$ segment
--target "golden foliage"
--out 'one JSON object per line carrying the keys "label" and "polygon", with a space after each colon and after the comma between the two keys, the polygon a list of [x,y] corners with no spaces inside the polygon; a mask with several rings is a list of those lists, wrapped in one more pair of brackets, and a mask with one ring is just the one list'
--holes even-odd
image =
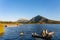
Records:
{"label": "golden foliage", "polygon": [[0,24],[0,36],[2,36],[4,34],[5,30],[4,29],[4,25]]}

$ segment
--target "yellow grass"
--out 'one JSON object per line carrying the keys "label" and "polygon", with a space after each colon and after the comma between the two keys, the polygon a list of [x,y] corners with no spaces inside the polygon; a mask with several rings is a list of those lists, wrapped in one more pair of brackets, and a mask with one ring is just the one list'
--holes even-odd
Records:
{"label": "yellow grass", "polygon": [[4,26],[7,25],[7,27],[16,27],[24,24],[19,24],[7,23],[0,23],[1,24]]}
{"label": "yellow grass", "polygon": [[[9,26],[14,26],[12,27],[17,26],[17,24],[11,24],[13,23],[7,24],[9,23],[5,24],[7,23],[0,23],[0,36],[4,36],[3,35],[5,31],[5,26],[6,24],[9,28]],[[18,25],[22,25],[23,24],[18,24]]]}
{"label": "yellow grass", "polygon": [[0,24],[0,36],[2,36],[4,34],[5,30],[4,29],[4,25]]}

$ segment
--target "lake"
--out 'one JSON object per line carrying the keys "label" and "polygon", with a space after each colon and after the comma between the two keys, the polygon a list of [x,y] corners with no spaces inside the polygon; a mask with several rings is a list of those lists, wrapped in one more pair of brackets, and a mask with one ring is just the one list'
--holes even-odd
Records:
{"label": "lake", "polygon": [[[39,38],[34,38],[32,37],[32,33],[36,32],[36,33],[40,34],[43,29],[47,29],[49,31],[54,31],[55,33],[54,34],[54,38],[53,36],[52,40],[60,40],[60,24],[25,24],[20,26],[14,27],[7,27],[5,28],[5,32],[3,36],[0,37],[0,40],[43,40]],[[24,35],[22,36],[21,37],[20,32],[24,32]]]}

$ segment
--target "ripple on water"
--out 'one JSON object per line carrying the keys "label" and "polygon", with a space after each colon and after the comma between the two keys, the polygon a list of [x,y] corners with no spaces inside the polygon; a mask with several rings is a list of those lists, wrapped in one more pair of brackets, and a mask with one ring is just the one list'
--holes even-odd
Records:
{"label": "ripple on water", "polygon": [[[56,25],[48,24],[44,25],[46,24],[42,25],[43,24],[39,25],[41,24],[32,24],[28,25],[24,25],[19,27],[9,27],[5,28],[5,32],[3,37],[0,37],[0,40],[43,40],[41,39],[33,38],[32,35],[32,33],[36,32],[36,33],[40,34],[42,30],[43,29],[47,29],[49,31],[54,31],[55,33],[53,38],[51,39],[54,40],[60,40],[60,25]],[[22,32],[23,30],[24,34],[23,36],[20,36],[20,32]],[[56,28],[56,26],[57,26],[57,27]]]}

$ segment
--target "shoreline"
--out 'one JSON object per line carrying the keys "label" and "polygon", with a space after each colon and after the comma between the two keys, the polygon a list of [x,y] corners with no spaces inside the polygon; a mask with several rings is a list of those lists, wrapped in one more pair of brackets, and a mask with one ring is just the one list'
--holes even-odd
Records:
{"label": "shoreline", "polygon": [[5,24],[7,23],[3,24],[0,25],[3,25],[5,28],[5,25],[7,25],[7,27],[16,27],[24,24]]}
{"label": "shoreline", "polygon": [[15,27],[23,25],[23,24],[16,25],[12,24],[13,25],[9,24],[11,25],[7,25],[7,27]]}

